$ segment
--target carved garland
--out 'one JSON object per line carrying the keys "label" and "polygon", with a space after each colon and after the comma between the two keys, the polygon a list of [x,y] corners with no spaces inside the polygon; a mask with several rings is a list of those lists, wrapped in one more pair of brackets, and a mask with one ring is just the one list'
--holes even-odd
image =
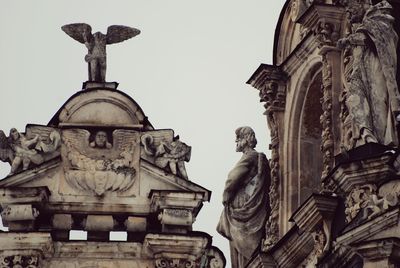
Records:
{"label": "carved garland", "polygon": [[279,190],[280,185],[279,176],[279,137],[278,128],[276,120],[276,113],[279,111],[283,111],[285,106],[285,93],[281,91],[277,82],[273,81],[267,81],[266,85],[260,91],[260,96],[261,102],[265,102],[264,106],[266,109],[265,116],[266,114],[271,137],[271,142],[270,146],[271,154],[270,164],[271,172],[271,182],[269,194],[269,197],[271,212],[266,224],[266,238],[264,242],[263,249],[265,251],[272,247],[279,239],[279,199],[280,201]]}
{"label": "carved garland", "polygon": [[332,70],[332,66],[328,61],[325,54],[323,54],[322,57],[323,68],[322,73],[323,84],[321,88],[323,95],[320,101],[322,106],[323,113],[320,118],[320,122],[322,126],[323,132],[322,130],[321,150],[323,157],[323,163],[322,178],[326,177],[332,168],[333,164],[334,156],[334,143],[332,131]]}
{"label": "carved garland", "polygon": [[278,223],[279,219],[279,159],[279,142],[277,132],[278,132],[275,120],[274,113],[270,112],[267,117],[271,131],[271,145],[270,143],[271,155],[270,165],[271,171],[271,184],[269,194],[269,198],[271,210],[270,215],[267,221],[266,226],[266,239],[264,243],[264,248],[266,250],[273,246],[279,239],[279,227]]}

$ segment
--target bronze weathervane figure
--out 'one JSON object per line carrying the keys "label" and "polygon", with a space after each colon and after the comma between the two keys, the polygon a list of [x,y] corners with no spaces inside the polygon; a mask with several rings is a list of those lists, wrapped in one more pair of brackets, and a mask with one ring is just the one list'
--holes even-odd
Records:
{"label": "bronze weathervane figure", "polygon": [[122,42],[135,36],[140,34],[140,30],[127,26],[113,25],[108,27],[106,34],[99,32],[92,34],[90,25],[83,23],[75,23],[62,26],[62,30],[71,37],[81,43],[85,44],[88,50],[88,53],[85,57],[85,61],[88,62],[89,77],[89,81],[105,82],[106,70],[106,45]]}

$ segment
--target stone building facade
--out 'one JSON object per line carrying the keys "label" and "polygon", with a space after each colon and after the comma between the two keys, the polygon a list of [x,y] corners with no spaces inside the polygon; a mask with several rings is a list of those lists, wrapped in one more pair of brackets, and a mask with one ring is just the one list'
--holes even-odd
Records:
{"label": "stone building facade", "polygon": [[271,186],[269,191],[271,212],[266,224],[266,235],[259,250],[245,267],[400,267],[400,257],[399,162],[399,95],[398,86],[400,79],[398,36],[400,32],[400,2],[396,0],[380,1],[358,0],[341,1],[329,0],[288,0],[283,7],[275,33],[273,64],[261,64],[247,82],[259,91],[260,99],[265,107],[265,113],[271,134]]}
{"label": "stone building facade", "polygon": [[[88,34],[92,30],[87,24],[73,24],[62,27],[71,37],[88,45],[89,81],[61,107],[46,126],[28,124],[24,133],[12,128],[8,136],[0,130],[0,160],[10,163],[10,174],[0,181],[0,206],[3,225],[8,228],[8,232],[0,232],[0,267],[45,267],[70,268],[75,267],[206,268],[225,268],[225,259],[221,251],[212,245],[211,236],[206,233],[193,231],[192,226],[204,202],[210,201],[211,192],[189,180],[185,168],[185,162],[190,161],[191,147],[181,141],[172,129],[155,129],[138,104],[129,96],[117,89],[118,83],[105,81],[105,43],[100,40],[106,39],[108,44],[122,41],[140,33],[137,29],[121,26],[110,26],[107,35],[99,33],[82,37],[81,33]],[[123,232],[126,237],[125,241],[110,241],[110,232]],[[87,239],[73,240],[70,231],[86,231]]]}

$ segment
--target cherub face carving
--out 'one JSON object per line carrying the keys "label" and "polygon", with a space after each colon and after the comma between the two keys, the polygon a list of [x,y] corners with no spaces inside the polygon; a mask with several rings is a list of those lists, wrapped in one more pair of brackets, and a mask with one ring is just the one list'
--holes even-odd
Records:
{"label": "cherub face carving", "polygon": [[108,140],[107,133],[103,131],[98,131],[95,136],[95,137],[94,141],[90,143],[90,145],[92,148],[109,149],[113,146],[111,144]]}

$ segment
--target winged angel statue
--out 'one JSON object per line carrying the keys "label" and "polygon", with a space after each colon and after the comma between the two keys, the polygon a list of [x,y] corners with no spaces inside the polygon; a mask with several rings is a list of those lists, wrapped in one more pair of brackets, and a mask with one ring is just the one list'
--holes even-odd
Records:
{"label": "winged angel statue", "polygon": [[[98,196],[102,196],[107,192],[123,192],[128,190],[133,184],[135,180],[136,170],[134,167],[138,161],[134,160],[140,158],[136,150],[138,141],[138,133],[127,130],[115,130],[113,133],[113,144],[109,143],[108,138],[103,143],[109,146],[93,146],[93,142],[89,141],[91,135],[89,131],[82,129],[71,129],[63,131],[63,138],[65,149],[62,154],[69,164],[65,169],[66,178],[69,185],[76,189],[86,192],[90,192],[94,193]],[[95,139],[97,139],[99,133],[103,135],[105,131],[100,131],[95,135]]]}
{"label": "winged angel statue", "polygon": [[10,176],[18,172],[27,170],[32,165],[39,165],[53,157],[57,152],[57,150],[60,145],[60,136],[58,132],[51,128],[41,127],[34,127],[28,130],[30,135],[25,135],[19,132],[14,127],[10,131],[9,137],[6,136],[4,132],[0,129],[0,160],[4,162],[9,162],[11,166]]}
{"label": "winged angel statue", "polygon": [[135,36],[140,34],[140,30],[127,26],[115,25],[109,26],[106,34],[99,32],[92,34],[90,25],[83,23],[75,23],[62,26],[62,30],[71,37],[81,43],[85,44],[88,50],[88,53],[85,57],[85,61],[88,62],[89,77],[89,81],[105,82],[106,70],[106,45],[122,42]]}

